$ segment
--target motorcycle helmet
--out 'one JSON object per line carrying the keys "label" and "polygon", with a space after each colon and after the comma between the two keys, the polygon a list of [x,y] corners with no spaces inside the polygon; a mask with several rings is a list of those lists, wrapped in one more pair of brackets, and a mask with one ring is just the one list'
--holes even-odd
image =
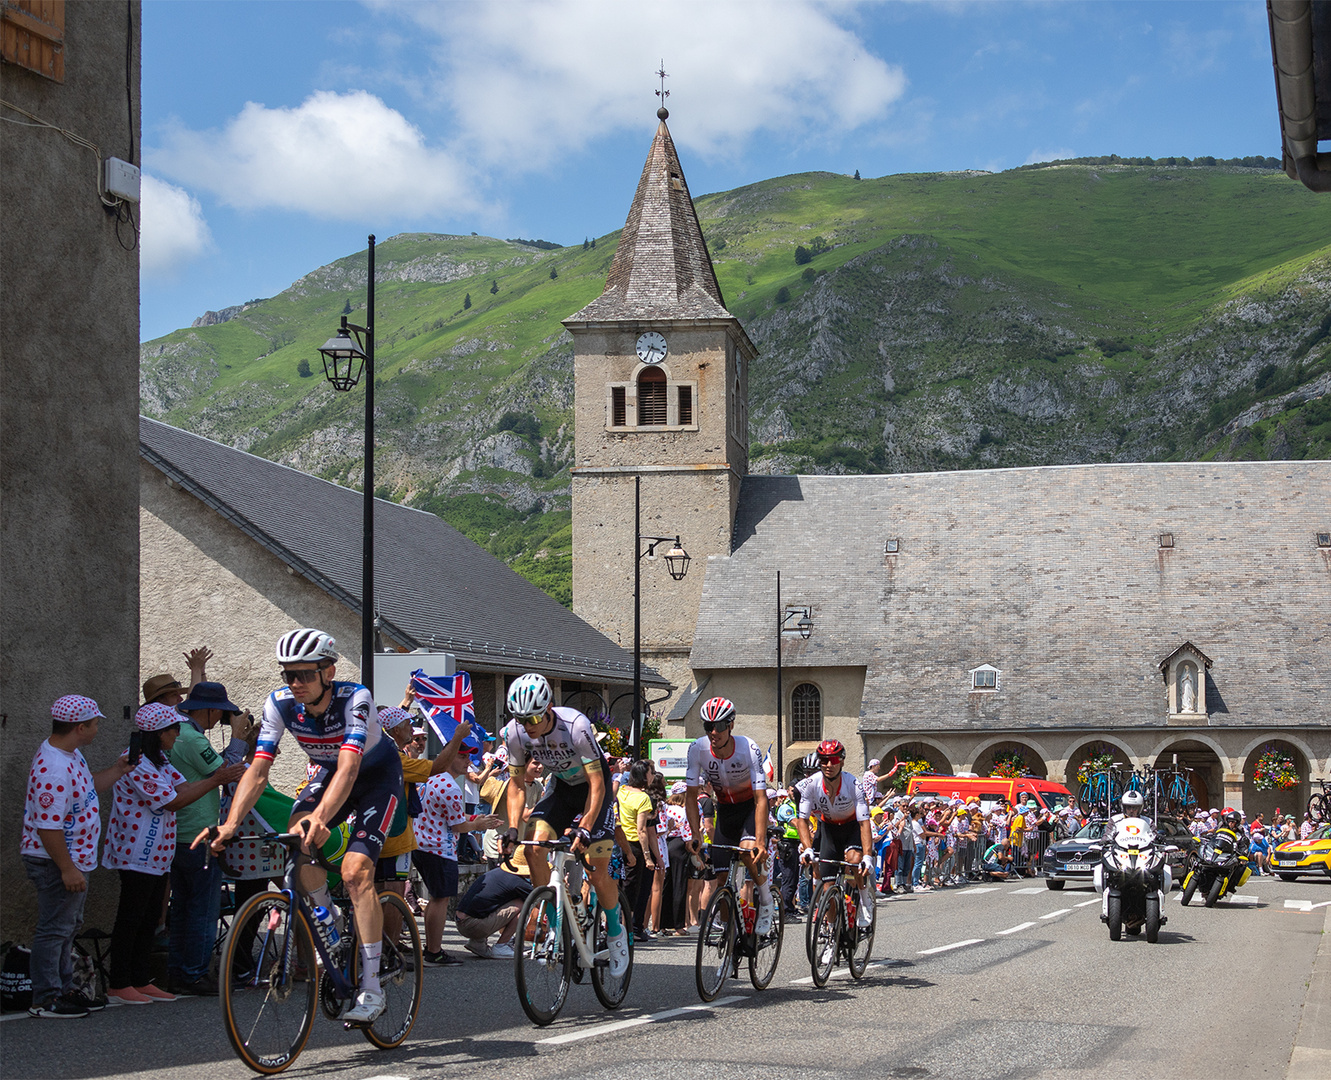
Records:
{"label": "motorcycle helmet", "polygon": [[1241,823],[1241,816],[1238,811],[1231,808],[1227,808],[1223,815],[1223,821],[1226,826],[1233,830],[1237,831]]}
{"label": "motorcycle helmet", "polygon": [[1123,815],[1130,817],[1139,817],[1143,808],[1144,800],[1141,792],[1130,790],[1122,795],[1121,804]]}

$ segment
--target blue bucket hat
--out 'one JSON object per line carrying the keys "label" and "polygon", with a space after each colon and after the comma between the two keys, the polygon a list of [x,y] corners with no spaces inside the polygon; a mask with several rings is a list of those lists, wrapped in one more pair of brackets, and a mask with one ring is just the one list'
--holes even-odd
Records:
{"label": "blue bucket hat", "polygon": [[216,682],[199,682],[193,687],[187,700],[181,702],[177,707],[178,711],[186,712],[205,709],[220,709],[227,712],[240,713],[240,708],[229,700],[225,686]]}

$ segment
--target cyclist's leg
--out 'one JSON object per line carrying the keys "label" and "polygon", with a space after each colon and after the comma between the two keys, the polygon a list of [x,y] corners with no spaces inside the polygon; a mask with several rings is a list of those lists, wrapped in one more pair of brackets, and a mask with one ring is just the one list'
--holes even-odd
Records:
{"label": "cyclist's leg", "polygon": [[[383,916],[375,888],[374,876],[375,862],[361,851],[349,850],[343,858],[341,866],[341,874],[350,898],[363,953],[366,948],[373,948],[376,961],[383,937]],[[377,962],[372,973],[367,963],[362,966],[362,989],[372,989],[371,983],[377,982]]]}
{"label": "cyclist's leg", "polygon": [[[528,866],[533,887],[538,888],[549,884],[551,873],[548,855],[543,848],[529,848],[527,858]],[[545,821],[532,818],[530,829],[530,838],[537,841],[551,841],[557,839],[556,831]]]}

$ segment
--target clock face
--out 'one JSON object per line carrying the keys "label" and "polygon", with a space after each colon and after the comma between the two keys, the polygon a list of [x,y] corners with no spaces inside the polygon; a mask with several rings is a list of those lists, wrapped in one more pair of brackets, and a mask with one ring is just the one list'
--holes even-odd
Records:
{"label": "clock face", "polygon": [[668,348],[666,340],[659,332],[646,332],[639,337],[636,344],[636,352],[641,361],[648,364],[660,364],[667,355]]}

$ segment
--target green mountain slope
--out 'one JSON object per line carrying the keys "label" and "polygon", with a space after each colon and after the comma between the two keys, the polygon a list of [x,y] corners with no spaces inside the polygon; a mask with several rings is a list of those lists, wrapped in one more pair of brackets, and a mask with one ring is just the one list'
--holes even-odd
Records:
{"label": "green mountain slope", "polygon": [[[727,303],[763,351],[750,376],[754,471],[889,471],[1177,458],[1331,457],[1331,204],[1269,169],[1063,164],[1001,173],[904,175],[859,181],[828,173],[784,177],[696,200]],[[377,478],[381,494],[437,512],[567,603],[569,599],[568,465],[571,459],[572,351],[559,322],[600,293],[618,234],[590,246],[554,249],[481,237],[407,234],[378,246]],[[364,321],[366,255],[362,252],[313,271],[278,296],[225,311],[142,346],[142,408],[146,414],[343,483],[359,485],[363,397],[330,390],[316,352],[349,306],[352,321]]]}

